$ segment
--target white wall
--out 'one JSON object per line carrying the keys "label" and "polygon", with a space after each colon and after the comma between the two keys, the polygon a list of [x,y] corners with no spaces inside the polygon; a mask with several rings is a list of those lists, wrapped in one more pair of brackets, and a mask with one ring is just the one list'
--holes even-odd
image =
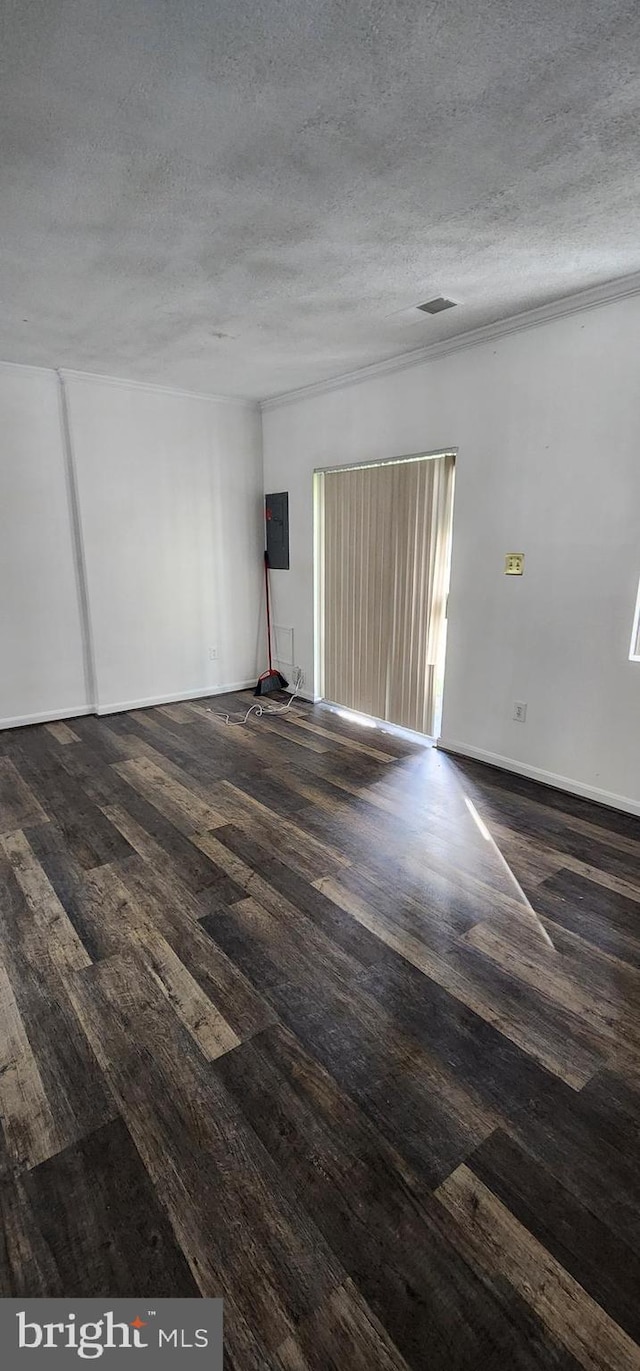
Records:
{"label": "white wall", "polygon": [[[273,574],[276,621],[294,628],[296,660],[313,683],[312,470],[316,467],[453,447],[458,450],[443,741],[464,750],[640,812],[640,664],[627,659],[640,570],[640,297],[634,297],[582,312],[407,368],[266,408],[263,417],[266,489],[290,490],[291,571]],[[526,552],[524,578],[504,577],[502,560],[507,551]],[[528,701],[526,724],[512,721],[513,701]]]}
{"label": "white wall", "polygon": [[99,712],[167,699],[176,699],[248,683],[256,676],[263,538],[261,430],[257,408],[90,378],[65,377],[69,404],[71,439],[77,476]]}
{"label": "white wall", "polygon": [[0,727],[30,720],[82,713],[88,706],[78,589],[71,532],[71,515],[60,423],[58,383],[55,373],[0,365]]}
{"label": "white wall", "polygon": [[[262,552],[264,544],[261,430],[258,407],[73,374],[64,376],[73,462],[67,458],[57,373],[0,364],[0,726],[72,715],[95,708],[103,712],[143,703],[183,698],[250,683],[262,667]],[[74,471],[81,537],[74,537],[70,471]],[[84,566],[88,615],[82,617],[80,588]]]}

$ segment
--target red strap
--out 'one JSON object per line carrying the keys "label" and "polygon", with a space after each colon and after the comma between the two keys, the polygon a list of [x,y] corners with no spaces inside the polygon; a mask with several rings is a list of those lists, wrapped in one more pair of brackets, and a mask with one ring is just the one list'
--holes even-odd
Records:
{"label": "red strap", "polygon": [[268,649],[269,670],[272,671],[271,619],[270,604],[269,569],[269,564],[268,553],[265,549],[264,556],[265,578],[266,612]]}

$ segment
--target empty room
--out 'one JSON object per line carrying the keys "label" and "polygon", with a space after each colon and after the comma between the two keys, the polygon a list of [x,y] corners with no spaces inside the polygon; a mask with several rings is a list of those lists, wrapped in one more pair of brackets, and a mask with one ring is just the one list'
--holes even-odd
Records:
{"label": "empty room", "polygon": [[53,1367],[136,1352],[147,1367],[272,1371],[640,1371],[640,8],[626,0],[475,4],[456,0],[0,0],[0,1337],[7,1356]]}

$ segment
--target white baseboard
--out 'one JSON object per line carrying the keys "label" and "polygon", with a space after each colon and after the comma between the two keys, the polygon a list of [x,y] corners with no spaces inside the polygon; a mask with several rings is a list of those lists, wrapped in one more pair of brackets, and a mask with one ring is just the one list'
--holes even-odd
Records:
{"label": "white baseboard", "polygon": [[249,679],[229,684],[203,687],[179,693],[175,692],[142,699],[117,702],[101,705],[96,708],[95,713],[100,716],[146,708],[162,704],[179,703],[183,701],[213,696],[222,695],[255,686],[257,679],[257,675]]}
{"label": "white baseboard", "polygon": [[77,706],[73,707],[39,712],[33,714],[0,719],[0,730],[17,728],[34,724],[40,724],[85,716],[90,714],[94,711],[88,706]]}
{"label": "white baseboard", "polygon": [[94,709],[87,706],[78,706],[38,712],[33,714],[0,719],[0,730],[58,721],[91,715],[105,716],[110,714],[149,707],[160,704],[177,703],[181,701],[225,694],[255,686],[257,679],[257,675],[249,679],[234,683],[217,686],[208,686],[178,694],[174,692],[145,699],[105,704]]}
{"label": "white baseboard", "polygon": [[453,741],[442,737],[437,740],[436,746],[442,751],[463,756],[486,763],[496,768],[513,772],[548,786],[560,789],[600,804],[632,814],[640,816],[640,801],[595,787],[573,779],[464,743]]}

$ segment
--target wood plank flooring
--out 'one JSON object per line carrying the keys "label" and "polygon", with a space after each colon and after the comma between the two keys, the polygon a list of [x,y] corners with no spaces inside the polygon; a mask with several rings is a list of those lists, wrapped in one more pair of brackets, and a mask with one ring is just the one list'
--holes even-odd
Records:
{"label": "wood plank flooring", "polygon": [[[640,820],[381,732],[369,733],[325,709],[296,702],[288,713],[227,727],[220,715],[251,703],[239,695],[0,733],[0,1294],[22,1296],[224,1296],[226,1365],[234,1371],[487,1371],[640,1368]],[[475,818],[473,808],[498,844],[529,904]]]}

